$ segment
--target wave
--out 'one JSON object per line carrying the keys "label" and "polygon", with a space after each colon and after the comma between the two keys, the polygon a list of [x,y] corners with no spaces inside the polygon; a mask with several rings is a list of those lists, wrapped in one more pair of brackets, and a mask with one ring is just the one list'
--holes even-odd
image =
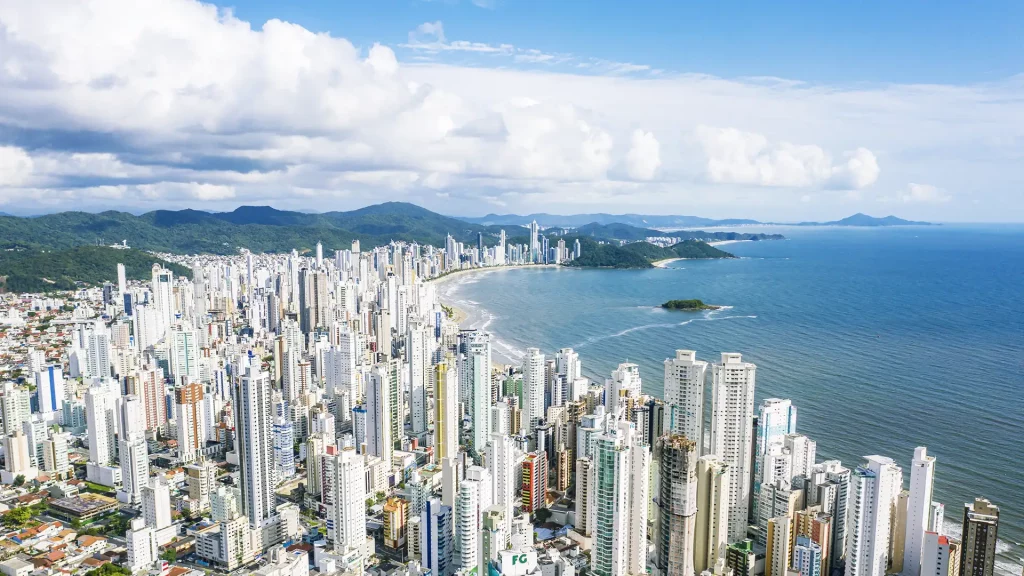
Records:
{"label": "wave", "polygon": [[[1016,576],[1021,573],[1021,568],[1024,564],[1024,557],[1013,555],[1024,553],[1024,544],[997,538],[996,545],[997,559],[995,565],[995,574],[1010,576]],[[962,524],[947,515],[943,522],[943,534],[962,540]]]}
{"label": "wave", "polygon": [[717,316],[720,312],[732,309],[732,306],[723,306],[716,310],[706,311],[702,317],[689,319],[678,323],[661,323],[649,324],[628,328],[612,334],[591,337],[572,347],[576,350],[601,341],[624,336],[633,332],[641,331],[659,328],[669,328],[679,326],[685,326],[695,322],[708,322],[720,320],[741,319],[756,319],[758,315],[743,315]]}

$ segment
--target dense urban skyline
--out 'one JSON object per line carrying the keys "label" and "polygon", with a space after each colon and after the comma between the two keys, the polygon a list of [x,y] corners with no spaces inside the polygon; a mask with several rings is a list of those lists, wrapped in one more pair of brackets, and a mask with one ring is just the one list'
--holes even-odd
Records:
{"label": "dense urban skyline", "polygon": [[992,576],[996,574],[999,507],[981,497],[964,507],[962,537],[946,534],[945,507],[932,494],[937,459],[921,446],[911,455],[866,455],[861,462],[818,461],[816,442],[798,429],[799,398],[755,400],[757,367],[733,352],[709,362],[683,348],[664,361],[664,397],[645,394],[640,366],[624,361],[601,382],[583,376],[586,358],[571,349],[528,349],[520,365],[494,364],[490,332],[459,328],[461,311],[441,303],[436,282],[489,269],[561,265],[583,257],[579,243],[550,245],[534,223],[525,243],[465,244],[449,236],[443,248],[399,242],[364,250],[358,241],[329,255],[319,243],[309,254],[161,255],[191,271],[190,279],[155,264],[149,281],[129,281],[119,264],[116,283],[51,296],[6,297],[8,327],[28,326],[47,314],[54,327],[23,358],[28,378],[5,383],[1,393],[5,464],[0,480],[24,492],[41,486],[57,496],[25,522],[57,527],[99,517],[100,548],[115,552],[118,521],[127,526],[120,565],[133,574],[192,574],[196,567],[269,576],[395,572],[406,575],[559,574],[703,576]]}

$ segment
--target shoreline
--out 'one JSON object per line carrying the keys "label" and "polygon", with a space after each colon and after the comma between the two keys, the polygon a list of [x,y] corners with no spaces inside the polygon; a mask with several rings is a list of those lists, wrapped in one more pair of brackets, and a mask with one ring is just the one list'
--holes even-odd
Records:
{"label": "shoreline", "polygon": [[[688,260],[692,258],[684,258],[680,257],[678,258],[671,258],[655,261],[650,264],[657,268],[666,268],[669,263],[681,260]],[[750,242],[753,240],[740,239],[736,240],[726,240],[707,242],[708,245],[714,247],[743,242]]]}
{"label": "shoreline", "polygon": [[750,242],[753,240],[743,239],[739,239],[735,240],[726,240],[707,242],[711,246],[719,246],[737,243],[744,242]]}
{"label": "shoreline", "polygon": [[509,265],[468,268],[450,271],[444,274],[423,280],[424,283],[430,283],[443,284],[449,279],[472,273],[489,272],[494,272],[504,270],[529,269],[546,268],[561,268],[560,264],[524,264],[526,265],[507,266]]}
{"label": "shoreline", "polygon": [[[475,303],[462,301],[449,291],[458,290],[458,283],[447,282],[448,279],[457,277],[467,279],[467,273],[494,272],[503,270],[516,269],[561,268],[558,264],[530,264],[528,265],[480,267],[457,270],[425,281],[430,282],[436,281],[438,303],[452,311],[451,319],[462,329],[474,329],[487,331],[491,322],[496,318],[484,308],[475,306]],[[492,343],[492,366],[520,366],[522,352],[513,345],[501,339],[491,330],[493,338]],[[455,302],[461,302],[461,306]]]}

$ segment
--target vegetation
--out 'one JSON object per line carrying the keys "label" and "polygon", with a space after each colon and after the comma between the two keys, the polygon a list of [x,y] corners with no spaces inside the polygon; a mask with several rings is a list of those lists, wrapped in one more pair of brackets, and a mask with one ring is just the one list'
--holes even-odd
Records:
{"label": "vegetation", "polygon": [[[599,243],[587,238],[580,238],[582,254],[580,258],[566,263],[567,266],[579,267],[628,268],[650,268],[655,261],[676,258],[708,259],[721,258],[731,258],[735,256],[698,240],[687,240],[666,248],[661,247],[645,242],[634,242],[619,246],[608,243]],[[565,240],[567,245],[571,245],[575,238]]]}
{"label": "vegetation", "polygon": [[167,262],[147,253],[137,250],[126,250],[95,246],[80,246],[75,248],[53,251],[30,249],[9,250],[0,252],[0,276],[5,277],[1,290],[9,292],[43,292],[55,290],[73,290],[78,282],[93,285],[117,281],[117,263],[124,263],[126,275],[129,279],[143,280],[150,278],[152,264],[158,263],[179,275],[192,276],[188,268]]}
{"label": "vegetation", "polygon": [[464,242],[477,242],[477,234],[484,234],[485,244],[494,245],[499,228],[474,224],[441,215],[408,203],[390,202],[353,211],[312,214],[279,210],[264,206],[243,206],[231,212],[211,213],[194,210],[169,211],[160,210],[139,215],[110,211],[99,213],[67,212],[31,218],[0,216],[0,248],[34,248],[65,249],[77,246],[115,243],[124,240],[133,248],[157,252],[231,254],[244,247],[255,252],[285,252],[296,248],[300,252],[314,248],[319,240],[327,251],[350,247],[352,241],[358,239],[366,246],[384,245],[393,240],[413,241],[443,247],[447,233]]}
{"label": "vegetation", "polygon": [[126,568],[109,563],[105,563],[99,567],[86,573],[86,576],[131,576],[131,571]]}
{"label": "vegetation", "polygon": [[695,311],[704,310],[715,310],[720,308],[719,306],[709,305],[698,299],[689,299],[685,300],[671,300],[664,303],[660,307],[671,310]]}

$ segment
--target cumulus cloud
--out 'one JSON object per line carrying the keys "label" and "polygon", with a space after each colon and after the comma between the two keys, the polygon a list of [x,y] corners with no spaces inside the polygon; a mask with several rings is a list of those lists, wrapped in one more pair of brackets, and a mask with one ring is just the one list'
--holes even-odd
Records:
{"label": "cumulus cloud", "polygon": [[16,186],[21,184],[28,180],[33,171],[33,162],[30,156],[21,148],[9,146],[0,146],[0,186]]}
{"label": "cumulus cloud", "polygon": [[783,141],[771,143],[764,135],[731,128],[701,126],[696,129],[696,136],[707,157],[707,176],[712,182],[777,187],[817,187],[862,188],[875,182],[880,171],[874,153],[862,147],[847,154],[847,162],[835,165],[830,155],[817,145],[798,145]]}
{"label": "cumulus cloud", "polygon": [[626,159],[627,165],[627,171],[630,177],[636,180],[652,180],[661,164],[660,153],[660,144],[651,132],[635,129],[632,135],[632,145]]}
{"label": "cumulus cloud", "polygon": [[[819,86],[775,79],[730,79],[655,71],[646,65],[543,52],[504,44],[453,40],[441,21],[421,24],[404,47],[357,47],[343,38],[278,20],[250,24],[212,5],[189,0],[36,0],[0,3],[0,202],[81,208],[195,206],[223,209],[242,203],[270,203],[293,208],[339,209],[389,199],[406,199],[450,212],[479,212],[480,201],[565,211],[581,207],[617,211],[625,203],[666,211],[695,206],[711,215],[738,216],[735,208],[766,197],[762,187],[791,187],[826,203],[842,196],[816,194],[820,190],[895,189],[914,178],[941,181],[949,188],[1017,192],[1020,142],[1024,140],[1024,79],[973,86]],[[795,193],[775,204],[780,212],[802,204]],[[902,195],[914,200],[928,194],[908,188]],[[742,214],[789,220],[791,214]],[[985,170],[978,171],[970,158],[985,158]]]}

